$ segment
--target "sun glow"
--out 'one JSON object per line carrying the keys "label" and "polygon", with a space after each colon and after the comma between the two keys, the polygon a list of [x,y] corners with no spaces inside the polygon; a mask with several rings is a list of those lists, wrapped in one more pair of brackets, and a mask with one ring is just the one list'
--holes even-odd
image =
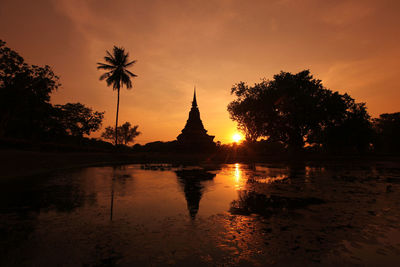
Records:
{"label": "sun glow", "polygon": [[239,143],[243,138],[241,134],[240,133],[236,133],[232,136],[232,139],[235,143]]}

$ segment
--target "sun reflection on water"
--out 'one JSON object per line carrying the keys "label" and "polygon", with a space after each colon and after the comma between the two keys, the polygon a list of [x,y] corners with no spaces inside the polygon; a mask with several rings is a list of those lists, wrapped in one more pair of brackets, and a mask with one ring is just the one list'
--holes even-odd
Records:
{"label": "sun reflection on water", "polygon": [[243,184],[242,177],[242,173],[241,166],[238,162],[237,164],[236,162],[234,171],[235,185],[235,189],[239,190],[242,189],[242,182]]}

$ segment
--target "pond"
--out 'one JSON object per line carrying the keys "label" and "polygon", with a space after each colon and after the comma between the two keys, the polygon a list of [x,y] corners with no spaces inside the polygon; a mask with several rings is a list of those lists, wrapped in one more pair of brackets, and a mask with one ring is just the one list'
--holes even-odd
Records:
{"label": "pond", "polygon": [[0,192],[0,266],[73,266],[192,265],[196,266],[213,265],[344,265],[394,265],[400,263],[400,164],[386,162],[365,163],[293,164],[232,164],[195,166],[147,165],[129,165],[75,169],[16,179],[2,182]]}

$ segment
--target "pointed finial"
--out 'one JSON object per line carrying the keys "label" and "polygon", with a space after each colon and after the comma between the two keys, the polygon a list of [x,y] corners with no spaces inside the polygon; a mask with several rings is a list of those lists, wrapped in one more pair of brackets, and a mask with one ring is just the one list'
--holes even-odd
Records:
{"label": "pointed finial", "polygon": [[197,107],[196,94],[196,88],[194,85],[194,94],[193,98],[192,107]]}

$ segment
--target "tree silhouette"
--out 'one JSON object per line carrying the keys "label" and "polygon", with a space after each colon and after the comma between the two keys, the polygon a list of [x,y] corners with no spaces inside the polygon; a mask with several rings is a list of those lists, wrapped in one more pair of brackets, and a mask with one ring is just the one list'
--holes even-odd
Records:
{"label": "tree silhouette", "polygon": [[118,119],[119,109],[120,89],[125,85],[127,89],[132,88],[131,78],[137,77],[138,76],[126,69],[132,65],[137,61],[135,60],[129,62],[129,53],[125,52],[125,48],[114,46],[112,55],[109,51],[105,51],[107,55],[103,58],[107,63],[97,63],[97,69],[102,70],[108,71],[100,76],[99,80],[106,80],[108,86],[112,86],[113,90],[117,90],[118,94],[117,103],[116,119],[115,134],[115,145],[119,144],[118,143]]}
{"label": "tree silhouette", "polygon": [[[142,133],[137,130],[139,126],[137,125],[131,127],[131,124],[129,122],[125,122],[123,125],[118,127],[118,131],[119,133],[118,138],[118,142],[120,143],[124,143],[125,146],[129,143],[134,141],[134,138],[141,134]],[[115,132],[116,132],[114,128],[110,126],[107,126],[101,136],[105,139],[111,140],[115,140]]]}
{"label": "tree silhouette", "polygon": [[131,142],[133,142],[135,137],[141,134],[142,133],[137,130],[139,126],[137,125],[131,127],[131,124],[129,122],[125,122],[121,127],[120,125],[120,131],[124,144],[126,145]]}
{"label": "tree silhouette", "polygon": [[51,113],[54,111],[50,102],[50,94],[59,87],[58,77],[54,73],[52,69],[47,65],[43,67],[27,64],[21,56],[13,50],[7,47],[5,42],[0,39],[0,137],[24,138],[29,139],[40,139],[49,134],[52,121]]}
{"label": "tree silhouette", "polygon": [[311,144],[324,145],[325,147],[352,146],[360,150],[365,148],[370,143],[370,118],[363,103],[356,103],[349,95],[331,91],[323,86],[320,80],[314,79],[307,69],[296,74],[282,72],[274,76],[272,80],[263,80],[253,86],[249,86],[242,82],[235,85],[231,91],[237,98],[228,105],[228,110],[232,119],[238,122],[239,128],[244,131],[248,140],[254,141],[261,137],[266,137],[271,141],[278,141],[284,143],[290,150],[295,151],[301,150],[306,143]]}
{"label": "tree silhouette", "polygon": [[98,130],[102,124],[102,120],[104,116],[104,112],[93,111],[93,110],[80,103],[68,103],[64,105],[56,105],[55,107],[59,112],[58,120],[64,130],[69,134],[76,136],[81,137],[85,134],[89,135],[90,133]]}
{"label": "tree silhouette", "polygon": [[373,120],[375,130],[377,135],[376,139],[376,149],[381,152],[399,153],[400,149],[400,111],[395,113],[390,113],[380,114],[379,118]]}

